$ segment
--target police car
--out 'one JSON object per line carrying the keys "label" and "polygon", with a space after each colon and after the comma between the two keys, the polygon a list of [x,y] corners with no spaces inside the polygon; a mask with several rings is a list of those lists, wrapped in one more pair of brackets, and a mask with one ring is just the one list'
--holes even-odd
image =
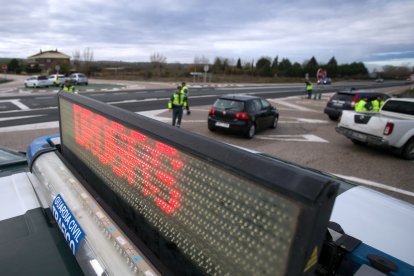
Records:
{"label": "police car", "polygon": [[2,233],[1,258],[2,275],[160,275],[312,275],[316,273],[320,275],[383,275],[413,275],[414,269],[412,230],[414,209],[411,205],[332,176],[271,157],[224,144],[79,95],[59,92],[60,133],[38,138],[29,145],[25,159],[19,152],[2,165],[0,178],[1,212],[0,233]]}

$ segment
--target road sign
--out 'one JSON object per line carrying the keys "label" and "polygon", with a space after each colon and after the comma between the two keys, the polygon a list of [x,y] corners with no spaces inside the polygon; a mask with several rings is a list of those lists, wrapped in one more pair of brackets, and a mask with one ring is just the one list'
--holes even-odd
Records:
{"label": "road sign", "polygon": [[319,68],[317,72],[317,79],[318,81],[326,78],[327,76],[327,71],[325,69],[321,68]]}
{"label": "road sign", "polygon": [[2,66],[2,70],[5,71],[7,71],[8,68],[6,64],[3,64]]}
{"label": "road sign", "polygon": [[209,70],[209,66],[208,65],[204,65],[204,69],[203,67],[205,73],[206,72]]}
{"label": "road sign", "polygon": [[58,73],[60,69],[60,65],[56,65],[55,68],[55,69]]}

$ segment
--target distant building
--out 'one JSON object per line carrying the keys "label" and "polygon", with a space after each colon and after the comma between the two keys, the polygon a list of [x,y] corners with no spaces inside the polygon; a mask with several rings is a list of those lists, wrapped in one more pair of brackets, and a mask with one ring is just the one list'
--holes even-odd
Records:
{"label": "distant building", "polygon": [[50,72],[55,71],[55,67],[57,64],[61,68],[69,68],[70,64],[70,56],[60,52],[56,49],[57,50],[44,51],[40,50],[40,52],[27,58],[29,63],[31,66],[35,66],[37,64],[42,70],[43,71]]}

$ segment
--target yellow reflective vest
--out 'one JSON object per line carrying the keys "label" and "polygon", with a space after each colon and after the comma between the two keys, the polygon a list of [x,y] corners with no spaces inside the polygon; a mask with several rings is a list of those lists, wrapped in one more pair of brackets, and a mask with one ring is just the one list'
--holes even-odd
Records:
{"label": "yellow reflective vest", "polygon": [[367,102],[363,99],[362,99],[356,103],[355,107],[355,111],[358,112],[363,112],[368,110],[365,107],[365,106]]}
{"label": "yellow reflective vest", "polygon": [[76,91],[74,86],[72,85],[68,87],[69,86],[64,85],[63,87],[63,91],[70,92],[77,94],[78,92]]}
{"label": "yellow reflective vest", "polygon": [[177,107],[186,107],[187,105],[187,98],[185,94],[183,93],[174,93],[170,98],[170,100],[168,104],[168,107],[169,109]]}
{"label": "yellow reflective vest", "polygon": [[188,85],[187,87],[186,85],[181,88],[181,93],[183,93],[187,95],[188,97],[188,90],[189,92]]}
{"label": "yellow reflective vest", "polygon": [[308,83],[306,86],[306,90],[309,91],[313,90],[313,84],[312,83]]}
{"label": "yellow reflective vest", "polygon": [[374,100],[371,102],[373,107],[372,110],[374,112],[378,112],[380,107],[380,102],[378,100]]}

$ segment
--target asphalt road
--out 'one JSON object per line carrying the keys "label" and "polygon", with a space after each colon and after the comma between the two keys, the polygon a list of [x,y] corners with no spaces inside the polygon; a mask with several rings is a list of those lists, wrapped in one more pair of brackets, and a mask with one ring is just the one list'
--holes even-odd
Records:
{"label": "asphalt road", "polygon": [[[324,107],[331,94],[325,94],[321,100],[309,100],[302,96],[296,96],[285,98],[267,98],[279,109],[280,119],[277,129],[271,129],[258,133],[253,139],[249,140],[237,135],[228,134],[217,131],[213,132],[208,130],[206,120],[210,105],[192,107],[191,115],[183,117],[182,128],[223,142],[269,154],[278,158],[292,162],[314,169],[333,174],[377,190],[397,198],[414,204],[414,161],[402,160],[397,153],[375,147],[354,145],[350,140],[335,132],[336,122],[330,120],[323,112]],[[164,122],[170,124],[171,114],[164,110],[139,113]],[[395,89],[387,89],[388,93],[399,92]]]}
{"label": "asphalt road", "polygon": [[[278,85],[254,87],[208,87],[192,88],[190,101],[192,108],[192,114],[184,118],[182,128],[220,141],[267,153],[276,157],[315,169],[345,177],[414,204],[414,162],[400,159],[397,155],[388,151],[372,147],[361,147],[354,145],[351,141],[336,133],[334,129],[336,122],[331,121],[322,112],[331,91],[345,89],[351,86],[369,89],[380,89],[385,84],[365,83],[345,83],[325,88],[323,99],[319,101],[304,99],[304,86],[300,84]],[[56,99],[56,95],[33,92],[33,94],[25,95],[13,94],[0,97],[0,145],[24,151],[29,143],[35,138],[39,136],[58,132]],[[206,121],[209,106],[219,94],[248,93],[262,96],[269,99],[280,110],[280,120],[278,128],[274,130],[269,129],[256,135],[251,141],[238,136],[208,131]],[[171,89],[148,89],[142,90],[84,93],[89,97],[135,112],[139,112],[169,124],[171,114],[165,111],[167,99],[171,93]],[[389,88],[383,88],[391,94],[398,92],[400,88],[393,88],[400,83],[388,83]]]}

